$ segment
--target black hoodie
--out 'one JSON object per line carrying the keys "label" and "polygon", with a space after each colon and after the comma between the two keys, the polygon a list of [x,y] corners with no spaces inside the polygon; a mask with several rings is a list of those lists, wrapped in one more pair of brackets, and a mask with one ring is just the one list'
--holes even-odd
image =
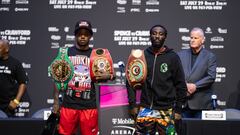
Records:
{"label": "black hoodie", "polygon": [[[176,112],[180,113],[181,111],[182,105],[185,101],[186,93],[187,90],[185,81],[184,72],[181,63],[180,59],[176,53],[171,48],[170,50],[167,46],[163,46],[167,49],[161,53],[155,54],[152,47],[148,47],[144,52],[147,64],[147,77],[141,89],[142,91],[140,102],[140,106],[147,108],[154,109],[154,110],[174,108]],[[127,85],[128,93],[130,108],[132,108],[136,106],[135,90],[129,86],[128,82]]]}

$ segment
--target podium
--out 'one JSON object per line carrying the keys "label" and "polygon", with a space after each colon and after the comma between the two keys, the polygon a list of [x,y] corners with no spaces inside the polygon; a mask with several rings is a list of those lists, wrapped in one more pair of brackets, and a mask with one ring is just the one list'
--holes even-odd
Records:
{"label": "podium", "polygon": [[[131,119],[128,113],[128,96],[126,86],[122,84],[117,85],[115,84],[100,84],[98,85],[99,93],[99,124],[100,134],[103,135],[113,135],[117,134],[126,135],[132,134],[135,132],[134,123],[133,119]],[[140,91],[137,91],[136,94],[137,102],[141,101],[140,100]]]}

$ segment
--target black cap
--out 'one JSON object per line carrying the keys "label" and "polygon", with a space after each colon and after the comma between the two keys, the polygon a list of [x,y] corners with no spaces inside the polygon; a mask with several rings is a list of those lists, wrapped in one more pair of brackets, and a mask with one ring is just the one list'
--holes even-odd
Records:
{"label": "black cap", "polygon": [[92,26],[90,22],[85,20],[80,20],[82,21],[78,21],[75,26],[75,32],[74,30],[75,37],[80,29],[85,29],[89,31],[91,35],[93,35]]}

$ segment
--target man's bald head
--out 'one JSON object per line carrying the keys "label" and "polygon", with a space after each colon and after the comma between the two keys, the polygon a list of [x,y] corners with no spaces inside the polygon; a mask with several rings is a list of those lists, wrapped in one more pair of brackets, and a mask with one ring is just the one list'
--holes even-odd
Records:
{"label": "man's bald head", "polygon": [[9,44],[8,40],[2,39],[0,41],[0,59],[7,59],[8,58],[9,50]]}

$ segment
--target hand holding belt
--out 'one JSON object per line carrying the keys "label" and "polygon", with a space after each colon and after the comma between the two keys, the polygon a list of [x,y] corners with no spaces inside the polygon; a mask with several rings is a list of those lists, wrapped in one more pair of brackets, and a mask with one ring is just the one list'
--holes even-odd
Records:
{"label": "hand holding belt", "polygon": [[73,69],[74,71],[73,65],[68,57],[67,52],[68,52],[68,48],[60,48],[57,56],[51,64],[48,69],[48,71],[55,82],[58,90],[65,90],[67,89],[67,85],[68,83],[71,79],[73,75]]}
{"label": "hand holding belt", "polygon": [[146,80],[147,72],[147,67],[145,58],[144,51],[139,49],[133,49],[128,59],[128,64],[127,62],[125,73],[126,71],[126,77],[129,83],[129,85],[135,89],[141,87],[141,86],[144,82]]}

